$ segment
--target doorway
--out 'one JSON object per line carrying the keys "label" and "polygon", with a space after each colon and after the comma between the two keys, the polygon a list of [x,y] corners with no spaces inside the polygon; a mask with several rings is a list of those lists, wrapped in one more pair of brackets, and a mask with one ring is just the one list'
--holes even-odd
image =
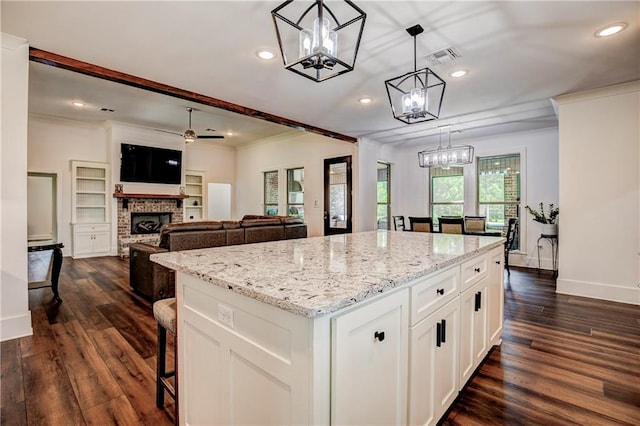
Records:
{"label": "doorway", "polygon": [[325,209],[324,214],[324,235],[343,234],[352,232],[352,156],[345,156],[343,157],[333,158],[324,160],[324,202]]}
{"label": "doorway", "polygon": [[43,173],[29,172],[27,183],[27,225],[28,241],[32,241],[57,240],[57,175],[54,173]]}

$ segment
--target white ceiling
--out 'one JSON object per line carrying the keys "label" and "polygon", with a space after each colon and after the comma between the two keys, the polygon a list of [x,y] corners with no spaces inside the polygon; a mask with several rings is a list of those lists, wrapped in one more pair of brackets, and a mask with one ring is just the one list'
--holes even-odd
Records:
{"label": "white ceiling", "polygon": [[[386,144],[411,145],[435,142],[438,126],[449,123],[462,132],[454,138],[459,139],[557,125],[550,97],[640,79],[640,1],[500,2],[365,1],[354,0],[368,15],[354,71],[318,84],[284,69],[279,54],[275,61],[266,62],[256,58],[255,51],[262,47],[278,50],[270,11],[281,1],[149,2],[17,2],[1,1],[2,32],[25,38],[34,47],[354,137],[367,137]],[[237,133],[223,143],[241,143],[293,130],[285,127],[168,97],[38,64],[31,63],[29,108],[32,113],[85,119],[122,121],[181,133],[187,126],[186,106],[199,108],[193,117],[193,128],[200,133],[206,128]],[[453,45],[463,56],[451,63],[429,67],[447,82],[440,120],[406,126],[392,117],[383,81],[413,70],[413,43],[405,28],[420,23],[426,31],[418,37],[418,69],[428,65],[425,55]],[[595,29],[620,20],[628,23],[628,29],[611,38],[594,38]],[[90,105],[91,111],[71,109],[69,101],[79,97]],[[463,79],[452,79],[448,74],[459,67],[470,71]],[[356,101],[363,96],[373,96],[374,102],[366,106]],[[114,113],[97,112],[100,107],[116,109]]]}

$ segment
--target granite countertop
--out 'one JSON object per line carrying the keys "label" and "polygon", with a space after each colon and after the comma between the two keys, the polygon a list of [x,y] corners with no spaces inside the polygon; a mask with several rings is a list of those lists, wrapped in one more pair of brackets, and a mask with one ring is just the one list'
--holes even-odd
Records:
{"label": "granite countertop", "polygon": [[501,237],[470,236],[408,232],[373,231],[369,232],[289,240],[153,254],[151,260],[164,266],[187,274],[299,315],[313,318],[333,312],[468,258],[502,245],[505,240]]}

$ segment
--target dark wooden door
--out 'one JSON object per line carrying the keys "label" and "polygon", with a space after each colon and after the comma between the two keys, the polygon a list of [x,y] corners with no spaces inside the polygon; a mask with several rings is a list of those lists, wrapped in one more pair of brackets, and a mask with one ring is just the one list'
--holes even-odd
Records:
{"label": "dark wooden door", "polygon": [[324,163],[324,235],[343,234],[352,232],[352,157],[349,156],[335,158],[325,159]]}

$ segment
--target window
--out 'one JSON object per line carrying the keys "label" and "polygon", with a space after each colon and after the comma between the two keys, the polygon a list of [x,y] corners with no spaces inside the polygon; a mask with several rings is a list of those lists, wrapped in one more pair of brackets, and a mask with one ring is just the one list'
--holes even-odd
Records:
{"label": "window", "polygon": [[264,211],[265,215],[278,215],[278,171],[271,171],[267,172],[264,172]]}
{"label": "window", "polygon": [[[478,158],[478,210],[480,215],[487,217],[487,229],[494,230],[506,231],[509,218],[520,218],[520,154],[512,154],[512,155]],[[514,249],[518,249],[519,242],[515,241]]]}
{"label": "window", "polygon": [[464,186],[463,167],[458,167],[442,168],[430,167],[431,189],[431,213],[434,225],[439,224],[439,217],[444,216],[463,216],[464,194]]}
{"label": "window", "polygon": [[296,217],[304,220],[304,168],[287,169],[287,206],[288,216]]}
{"label": "window", "polygon": [[377,162],[377,229],[390,229],[390,164],[382,162]]}

